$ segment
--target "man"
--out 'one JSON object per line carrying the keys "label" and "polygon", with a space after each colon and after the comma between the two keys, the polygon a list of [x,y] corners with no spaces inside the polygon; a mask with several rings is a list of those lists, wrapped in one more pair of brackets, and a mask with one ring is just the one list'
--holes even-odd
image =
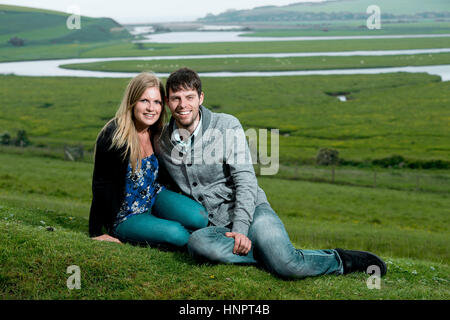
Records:
{"label": "man", "polygon": [[[209,214],[209,227],[192,232],[188,244],[188,249],[191,255],[199,259],[225,263],[262,264],[265,268],[281,277],[290,278],[301,278],[326,274],[344,274],[357,271],[365,272],[370,265],[379,266],[381,276],[386,273],[386,265],[381,259],[372,253],[340,249],[328,250],[300,250],[293,247],[283,224],[268,202],[265,193],[258,185],[245,136],[240,122],[231,115],[211,112],[202,105],[204,97],[200,78],[194,70],[183,68],[172,73],[166,82],[167,104],[172,114],[171,120],[162,133],[157,143],[156,150],[161,166],[165,168],[167,177],[178,190],[202,204]],[[163,182],[170,184],[167,179]]]}

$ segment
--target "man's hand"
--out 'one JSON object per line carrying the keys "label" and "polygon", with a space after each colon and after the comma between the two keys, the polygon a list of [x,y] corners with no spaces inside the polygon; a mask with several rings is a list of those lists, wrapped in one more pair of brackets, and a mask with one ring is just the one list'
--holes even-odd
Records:
{"label": "man's hand", "polygon": [[235,245],[233,249],[233,253],[236,254],[243,255],[247,255],[251,248],[252,244],[250,239],[244,235],[240,233],[234,232],[226,232],[225,235],[227,237],[231,237],[235,239]]}
{"label": "man's hand", "polygon": [[106,241],[113,242],[121,244],[121,241],[119,239],[112,237],[107,234],[103,234],[103,235],[96,237],[92,238],[92,239],[100,241]]}

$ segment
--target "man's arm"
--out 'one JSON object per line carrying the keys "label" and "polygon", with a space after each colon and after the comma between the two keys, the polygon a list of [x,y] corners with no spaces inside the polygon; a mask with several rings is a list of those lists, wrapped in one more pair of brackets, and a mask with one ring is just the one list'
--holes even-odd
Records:
{"label": "man's arm", "polygon": [[234,213],[232,219],[233,225],[231,233],[227,233],[226,236],[235,238],[235,246],[233,250],[234,253],[246,255],[251,248],[251,242],[247,237],[249,228],[252,221],[256,203],[258,185],[252,162],[250,152],[243,128],[238,120],[233,117],[233,137],[227,134],[226,145],[227,164],[229,167],[236,191]]}

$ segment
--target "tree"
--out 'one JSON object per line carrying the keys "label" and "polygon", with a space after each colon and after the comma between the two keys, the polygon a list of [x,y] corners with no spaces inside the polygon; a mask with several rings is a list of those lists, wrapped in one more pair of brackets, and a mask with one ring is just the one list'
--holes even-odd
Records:
{"label": "tree", "polygon": [[144,44],[140,42],[136,43],[135,42],[135,46],[138,48],[136,49],[142,50],[146,49],[145,48]]}
{"label": "tree", "polygon": [[15,144],[16,146],[25,147],[29,145],[30,143],[29,138],[28,140],[27,134],[25,130],[19,130],[17,134],[17,138],[15,140]]}
{"label": "tree", "polygon": [[338,164],[339,158],[339,153],[337,150],[326,148],[321,148],[318,153],[316,159],[316,163],[319,165],[334,165]]}
{"label": "tree", "polygon": [[326,148],[321,148],[318,153],[316,159],[316,164],[321,165],[331,166],[332,168],[332,183],[334,183],[335,177],[335,166],[338,164],[339,160],[339,153],[337,150]]}
{"label": "tree", "polygon": [[7,132],[6,132],[2,134],[0,138],[0,144],[4,145],[8,145],[11,144],[11,135]]}
{"label": "tree", "polygon": [[11,39],[7,42],[13,45],[14,46],[23,46],[24,44],[24,40],[15,36],[16,37],[9,38]]}

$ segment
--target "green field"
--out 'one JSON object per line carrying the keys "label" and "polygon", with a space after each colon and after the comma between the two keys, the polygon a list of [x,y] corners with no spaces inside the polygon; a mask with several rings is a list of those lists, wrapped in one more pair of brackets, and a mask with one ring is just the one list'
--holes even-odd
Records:
{"label": "green field", "polygon": [[[437,77],[420,74],[391,74],[389,75],[289,77],[266,79],[204,79],[205,105],[216,111],[235,114],[246,128],[278,127],[282,130],[280,152],[282,165],[278,176],[259,176],[258,180],[285,225],[294,244],[302,248],[347,248],[374,251],[388,262],[389,273],[382,280],[381,290],[369,290],[366,285],[367,275],[327,276],[296,281],[283,281],[255,266],[199,265],[183,252],[95,242],[89,239],[87,232],[93,166],[91,153],[81,162],[63,161],[62,146],[82,144],[91,152],[98,130],[114,114],[128,79],[37,78],[2,76],[0,95],[3,102],[0,117],[0,126],[13,134],[19,129],[26,128],[33,146],[25,148],[4,146],[0,148],[0,238],[0,298],[8,299],[449,299],[449,261],[449,170],[377,169],[377,186],[373,185],[373,168],[337,167],[335,184],[330,183],[330,169],[301,164],[312,160],[320,146],[337,148],[344,159],[374,159],[398,153],[411,159],[449,159],[448,130],[448,82],[439,82]],[[74,264],[80,266],[82,273],[82,290],[68,290],[66,268]],[[326,93],[350,90],[352,99],[344,104]]]}
{"label": "green field", "polygon": [[231,10],[215,15],[211,14],[197,21],[210,23],[239,22],[277,23],[279,23],[295,17],[302,17],[307,21],[317,18],[317,14],[333,14],[338,16],[342,20],[346,20],[350,21],[354,19],[354,14],[358,14],[365,18],[369,16],[366,12],[367,8],[372,5],[377,5],[380,9],[382,19],[385,14],[387,19],[423,18],[419,14],[428,13],[439,13],[444,14],[450,12],[450,6],[446,0],[428,0],[425,5],[421,0],[341,0],[337,1],[326,1],[318,3],[294,3],[289,5],[279,6],[261,6],[253,9],[241,10]]}
{"label": "green field", "polygon": [[[343,247],[375,251],[387,261],[389,273],[382,280],[380,290],[369,290],[366,286],[367,275],[355,274],[344,276],[325,276],[297,281],[283,281],[255,266],[239,266],[198,264],[185,253],[149,248],[96,242],[88,238],[87,231],[92,163],[72,162],[42,157],[1,153],[0,182],[0,298],[5,299],[445,299],[450,298],[449,283],[448,216],[446,210],[449,205],[448,197],[439,194],[340,186],[260,177],[259,182],[266,192],[273,207],[279,214],[296,246],[304,248],[326,248]],[[66,270],[69,265],[78,265],[81,270],[81,290],[68,290],[66,286],[67,275]],[[54,231],[47,231],[46,227],[52,227]]]}
{"label": "green field", "polygon": [[250,45],[244,42],[226,43],[183,43],[165,44],[147,43],[140,45],[134,44],[127,41],[114,41],[91,43],[81,43],[45,45],[36,45],[28,47],[6,47],[0,50],[0,62],[29,60],[79,58],[120,57],[149,56],[182,55],[229,54],[263,53],[316,52],[370,50],[394,50],[413,49],[450,48],[450,37],[439,37],[437,38],[397,39],[333,40],[325,41],[316,40],[312,41],[286,41],[264,42],[255,42]]}
{"label": "green field", "polygon": [[[449,82],[439,82],[439,77],[422,74],[397,74],[384,75],[313,76],[307,77],[241,78],[204,78],[204,87],[206,98],[205,105],[218,112],[226,112],[237,116],[246,128],[278,128],[280,132],[280,163],[294,163],[314,158],[319,148],[330,147],[338,150],[342,159],[357,161],[378,159],[398,155],[413,160],[440,160],[447,161],[450,149],[448,144],[449,138]],[[0,98],[9,102],[0,109],[0,127],[14,136],[19,129],[26,129],[34,146],[47,147],[61,147],[68,143],[84,145],[87,150],[92,150],[98,131],[115,112],[128,79],[48,78],[1,76]],[[345,92],[350,100],[344,103],[331,95]]]}
{"label": "green field", "polygon": [[[276,299],[309,300],[450,299],[450,222],[450,131],[450,83],[428,74],[393,73],[376,75],[204,78],[205,106],[216,112],[228,113],[237,117],[245,129],[280,129],[279,172],[272,176],[260,175],[260,165],[254,165],[259,184],[265,191],[272,206],[284,223],[294,246],[305,249],[343,248],[375,252],[387,262],[388,273],[381,281],[381,290],[369,289],[366,284],[369,275],[361,273],[342,276],[324,276],[294,281],[285,281],[256,266],[198,264],[185,251],[93,241],[88,234],[88,221],[92,193],[93,149],[98,132],[116,112],[129,78],[26,77],[0,74],[0,136],[8,132],[13,139],[24,129],[31,143],[28,147],[0,145],[0,300],[57,299],[212,299],[255,300]],[[85,19],[86,33],[66,33],[61,27],[68,15],[51,11],[0,5],[0,61],[72,58],[294,52],[313,52],[450,48],[450,38],[389,39],[231,43],[133,44],[125,37],[101,34],[115,23],[112,19]],[[286,70],[448,64],[450,53],[429,55],[376,57],[328,57],[265,59],[233,59],[137,61],[102,63],[88,66],[102,70],[171,72],[184,63],[200,71]],[[423,2],[416,0],[360,0],[358,4],[378,4],[396,14],[414,14],[423,11]],[[320,148],[332,148],[339,151],[340,164],[333,168],[315,165],[315,158]],[[66,285],[70,264],[81,268],[81,290],[69,290]],[[63,150],[67,145],[84,147],[84,159],[66,162]],[[28,39],[23,47],[14,47],[5,42],[15,34]],[[432,0],[426,10],[441,10],[448,7],[447,0]],[[342,1],[340,8],[350,11],[359,10],[354,1]],[[281,25],[274,37],[295,34]],[[285,10],[302,10],[301,5],[292,5]],[[337,95],[346,95],[347,102],[338,101]],[[444,32],[448,25],[444,23],[437,32]],[[429,31],[437,25],[430,22]],[[326,7],[333,11],[333,2]],[[311,29],[297,32],[317,32]],[[260,8],[261,12],[274,8]]]}
{"label": "green field", "polygon": [[[387,0],[340,0],[315,3],[298,3],[282,6],[265,6],[247,10],[231,10],[215,15],[210,14],[197,20],[203,23],[224,25],[228,24],[246,26],[251,32],[248,36],[276,37],[297,36],[332,36],[355,35],[432,34],[450,33],[450,7],[448,2],[444,0],[431,0],[424,3],[419,0],[397,0],[393,1]],[[367,8],[375,4],[380,10],[381,29],[373,30],[367,28],[367,20],[371,14],[366,12]]]}
{"label": "green field", "polygon": [[381,29],[377,29],[371,30],[363,27],[365,21],[328,21],[304,22],[300,24],[295,22],[284,22],[279,28],[259,28],[252,32],[247,33],[241,36],[250,37],[291,37],[314,36],[322,37],[331,36],[370,36],[393,35],[424,34],[450,34],[450,21],[432,21],[410,22],[397,23],[395,22],[382,20],[381,25]]}
{"label": "green field", "polygon": [[450,64],[450,53],[441,53],[439,54],[403,55],[383,56],[360,56],[338,57],[329,56],[309,57],[277,58],[219,58],[197,59],[167,60],[155,60],[151,61],[139,60],[100,62],[61,65],[62,68],[102,71],[127,72],[139,72],[150,70],[154,72],[169,73],[178,68],[187,66],[199,72],[220,72],[273,71],[310,70],[342,69],[359,68],[375,68],[409,66],[436,65]]}
{"label": "green field", "polygon": [[419,0],[341,0],[339,1],[331,1],[318,4],[305,4],[299,3],[281,7],[281,10],[292,11],[323,12],[360,12],[365,13],[367,8],[371,5],[376,5],[380,7],[383,12],[394,14],[414,14],[424,12],[441,12],[449,11],[450,8],[447,0],[428,0],[424,6],[423,1]]}
{"label": "green field", "polygon": [[7,42],[13,37],[18,37],[24,40],[26,47],[36,45],[45,45],[61,43],[71,43],[75,41],[79,43],[104,41],[118,39],[132,39],[131,35],[112,19],[108,18],[92,18],[81,15],[80,24],[81,29],[73,29],[71,30],[67,28],[66,21],[70,15],[66,13],[54,11],[45,10],[16,6],[0,5],[0,49],[3,50],[13,46]]}

